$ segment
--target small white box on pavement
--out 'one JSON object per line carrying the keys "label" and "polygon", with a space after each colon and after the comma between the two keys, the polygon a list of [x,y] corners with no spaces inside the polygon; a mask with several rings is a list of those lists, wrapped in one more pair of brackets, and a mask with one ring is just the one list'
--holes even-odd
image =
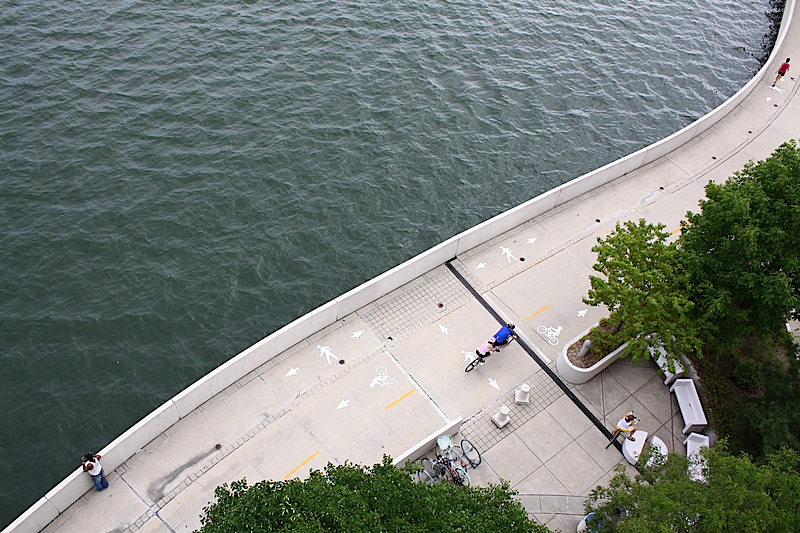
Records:
{"label": "small white box on pavement", "polygon": [[492,418],[495,424],[498,428],[502,428],[507,425],[510,421],[509,415],[510,411],[507,406],[501,406],[499,412],[492,416]]}
{"label": "small white box on pavement", "polygon": [[522,384],[519,389],[515,390],[515,404],[526,405],[530,403],[530,386],[526,384]]}

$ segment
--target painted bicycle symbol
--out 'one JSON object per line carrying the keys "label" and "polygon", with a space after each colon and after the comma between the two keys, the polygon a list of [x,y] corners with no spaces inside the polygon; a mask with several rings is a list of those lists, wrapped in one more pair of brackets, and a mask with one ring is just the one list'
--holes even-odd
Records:
{"label": "painted bicycle symbol", "polygon": [[539,333],[545,335],[548,339],[549,343],[554,346],[558,344],[558,336],[562,330],[562,326],[559,326],[556,328],[540,325],[537,329]]}
{"label": "painted bicycle symbol", "polygon": [[372,380],[369,386],[372,388],[376,385],[385,386],[389,388],[395,388],[398,384],[398,380],[391,378],[387,375],[387,371],[385,367],[380,366],[376,368],[377,375]]}

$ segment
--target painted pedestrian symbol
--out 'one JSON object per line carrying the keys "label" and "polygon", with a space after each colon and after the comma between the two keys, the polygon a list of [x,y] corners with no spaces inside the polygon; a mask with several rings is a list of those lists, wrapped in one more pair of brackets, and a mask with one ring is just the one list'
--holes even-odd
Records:
{"label": "painted pedestrian symbol", "polygon": [[516,260],[516,257],[513,256],[511,250],[502,246],[500,246],[502,255],[506,256],[508,262],[511,262],[512,260]]}
{"label": "painted pedestrian symbol", "polygon": [[543,325],[539,325],[537,329],[539,333],[543,334],[547,337],[550,344],[554,346],[558,344],[558,336],[562,330],[562,326],[558,326],[557,328],[549,327]]}
{"label": "painted pedestrian symbol", "polygon": [[320,357],[325,356],[327,359],[328,364],[332,364],[332,360],[337,361],[340,359],[334,354],[329,346],[325,346],[317,345],[317,348],[320,349]]}
{"label": "painted pedestrian symbol", "polygon": [[391,378],[387,375],[387,371],[385,367],[379,366],[376,370],[377,376],[375,376],[369,386],[372,388],[376,385],[380,385],[382,387],[395,388],[398,384],[398,380]]}

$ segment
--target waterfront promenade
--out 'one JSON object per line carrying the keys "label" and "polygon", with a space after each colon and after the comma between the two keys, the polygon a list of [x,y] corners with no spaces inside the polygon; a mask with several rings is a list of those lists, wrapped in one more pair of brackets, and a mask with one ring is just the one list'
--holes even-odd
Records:
{"label": "waterfront promenade", "polygon": [[[684,453],[680,410],[651,362],[637,366],[623,359],[582,386],[561,382],[555,365],[561,350],[604,316],[604,310],[583,305],[595,257],[590,248],[621,221],[644,218],[676,232],[687,210],[696,210],[708,181],[722,182],[750,160],[762,160],[783,142],[800,136],[800,103],[794,70],[773,90],[775,71],[785,57],[800,58],[797,13],[793,23],[767,69],[748,96],[714,126],[664,156],[521,223],[491,239],[457,253],[456,257],[355,310],[275,355],[169,425],[133,455],[113,464],[115,450],[104,453],[112,463],[109,489],[96,493],[86,475],[77,471],[66,483],[88,489],[53,520],[45,512],[49,505],[57,506],[63,491],[57,491],[4,531],[88,532],[129,531],[160,533],[198,529],[202,510],[213,498],[214,487],[244,477],[251,483],[264,479],[286,479],[344,461],[372,464],[386,454],[398,457],[447,424],[454,423],[483,452],[483,464],[469,473],[476,484],[509,480],[533,517],[555,530],[573,531],[583,513],[583,501],[592,488],[607,481],[617,463],[626,463],[617,447],[606,448],[607,435],[623,412],[634,410],[642,430],[660,437],[672,452]],[[506,321],[515,323],[521,339],[468,374],[463,369],[476,348]],[[490,419],[503,404],[510,407],[511,424],[499,430]],[[523,382],[531,386],[531,404],[514,406],[514,392]]]}

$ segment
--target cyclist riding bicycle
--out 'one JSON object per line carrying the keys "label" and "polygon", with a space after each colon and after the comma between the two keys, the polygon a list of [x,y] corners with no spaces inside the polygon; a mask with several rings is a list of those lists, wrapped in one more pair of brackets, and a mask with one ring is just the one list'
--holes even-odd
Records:
{"label": "cyclist riding bicycle", "polygon": [[506,346],[518,337],[513,334],[514,325],[510,323],[503,327],[492,337],[481,345],[475,352],[479,357],[475,359],[466,367],[465,371],[468,372],[475,368],[479,364],[483,364],[484,360],[490,356],[494,352],[499,352],[502,347]]}
{"label": "cyclist riding bicycle", "polygon": [[476,350],[476,354],[480,357],[485,358],[490,356],[492,352],[498,352],[499,348],[492,345],[491,340],[484,343]]}
{"label": "cyclist riding bicycle", "polygon": [[506,346],[515,339],[518,337],[512,332],[515,328],[514,324],[509,323],[500,329],[490,340],[491,345],[498,350],[502,347]]}

